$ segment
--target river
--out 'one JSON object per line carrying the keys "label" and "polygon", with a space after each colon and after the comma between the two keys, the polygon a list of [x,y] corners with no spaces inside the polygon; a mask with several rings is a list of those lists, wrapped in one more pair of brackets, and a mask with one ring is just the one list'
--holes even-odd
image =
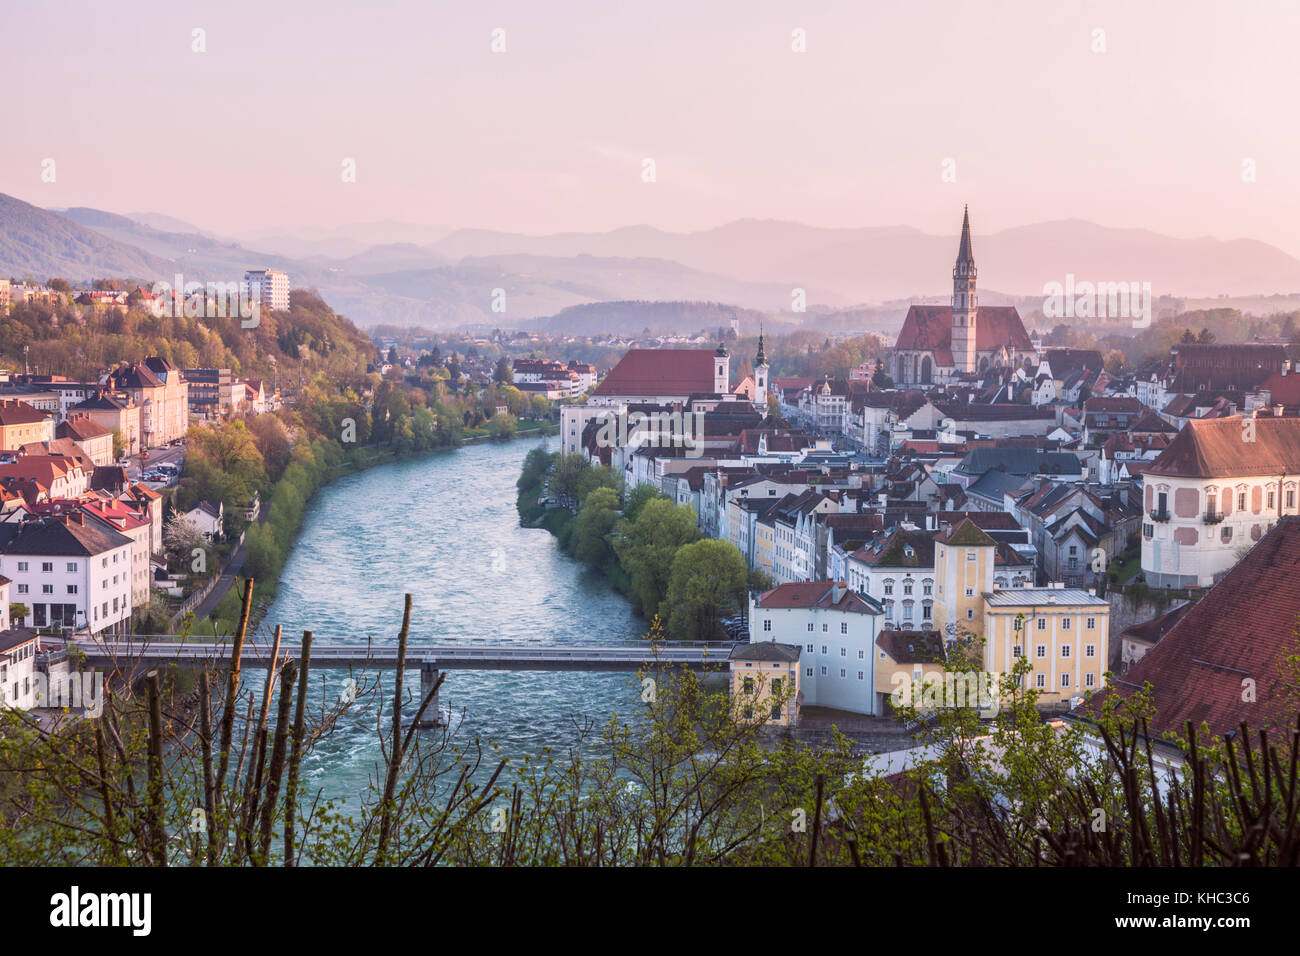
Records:
{"label": "river", "polygon": [[[286,641],[297,641],[304,629],[312,629],[316,643],[396,645],[405,593],[413,594],[412,643],[455,643],[481,639],[540,644],[606,644],[635,640],[646,626],[601,575],[570,559],[547,530],[521,528],[515,506],[516,483],[525,455],[538,445],[554,451],[559,441],[554,437],[472,445],[382,466],[343,477],[322,488],[306,509],[297,541],[261,630],[282,624]],[[476,738],[516,760],[575,740],[574,721],[588,716],[601,725],[614,713],[631,714],[640,700],[633,675],[616,673],[449,670],[440,696],[462,746]],[[307,790],[352,803],[377,774],[376,707],[373,699],[364,707],[358,702],[303,766]],[[332,671],[318,672],[312,697],[319,705],[322,681],[329,699],[336,699],[347,673]],[[406,672],[407,686],[418,692],[418,669]],[[393,672],[380,672],[384,688],[392,687]]]}

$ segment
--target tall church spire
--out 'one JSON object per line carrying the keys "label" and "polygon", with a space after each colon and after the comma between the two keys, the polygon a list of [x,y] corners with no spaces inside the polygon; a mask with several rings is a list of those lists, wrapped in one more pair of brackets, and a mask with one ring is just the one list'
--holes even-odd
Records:
{"label": "tall church spire", "polygon": [[959,250],[956,262],[956,269],[961,271],[964,265],[968,270],[973,271],[975,265],[973,257],[968,210],[968,205],[964,210],[964,215]]}
{"label": "tall church spire", "polygon": [[757,364],[760,365],[766,364],[766,360],[764,346],[764,340],[761,321],[760,322],[760,334],[758,338],[758,345],[756,359]]}
{"label": "tall church spire", "polygon": [[977,271],[974,263],[970,233],[968,206],[964,211],[962,231],[958,255],[953,271],[952,320],[952,351],[955,370],[962,372],[975,372],[977,368],[977,320],[978,314],[976,284]]}

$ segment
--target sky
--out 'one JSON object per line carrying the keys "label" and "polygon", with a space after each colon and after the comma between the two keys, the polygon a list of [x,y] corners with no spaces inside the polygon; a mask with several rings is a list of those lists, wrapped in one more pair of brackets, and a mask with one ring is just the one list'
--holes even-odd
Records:
{"label": "sky", "polygon": [[638,224],[687,232],[750,216],[842,227],[903,224],[946,235],[961,203],[978,208],[982,232],[1067,217],[1185,237],[1256,238],[1300,257],[1299,2],[1011,0],[861,3],[704,0],[643,2],[544,2],[147,0],[119,3],[0,0],[5,46],[0,62],[4,99],[0,191],[44,207],[91,206],[116,212],[162,212],[225,235],[290,232],[385,220],[535,233],[603,230]]}

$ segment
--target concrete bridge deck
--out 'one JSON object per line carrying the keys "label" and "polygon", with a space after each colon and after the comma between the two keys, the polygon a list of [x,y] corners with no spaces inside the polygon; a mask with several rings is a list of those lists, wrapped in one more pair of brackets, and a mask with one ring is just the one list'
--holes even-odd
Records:
{"label": "concrete bridge deck", "polygon": [[[453,644],[407,644],[406,667],[413,670],[431,664],[439,670],[636,671],[646,667],[687,667],[698,672],[725,668],[735,641],[652,646],[643,642],[601,646],[550,646],[470,640]],[[169,634],[105,642],[84,640],[77,643],[88,665],[97,667],[159,665],[201,666],[229,661],[232,644],[179,639]],[[314,643],[311,650],[312,669],[394,669],[399,665],[395,645],[336,644]],[[268,665],[271,655],[270,645],[245,643],[241,666],[252,668]],[[284,642],[279,648],[279,658],[300,658],[301,644]]]}

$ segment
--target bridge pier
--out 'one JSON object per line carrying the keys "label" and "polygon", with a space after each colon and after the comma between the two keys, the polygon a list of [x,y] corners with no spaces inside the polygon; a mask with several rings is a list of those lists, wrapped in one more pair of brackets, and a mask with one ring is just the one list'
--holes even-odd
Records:
{"label": "bridge pier", "polygon": [[[440,676],[436,661],[426,660],[421,662],[420,669],[421,681],[420,702],[423,703],[424,699],[430,692]],[[416,726],[420,728],[434,728],[441,725],[439,706],[439,697],[435,694]]]}

